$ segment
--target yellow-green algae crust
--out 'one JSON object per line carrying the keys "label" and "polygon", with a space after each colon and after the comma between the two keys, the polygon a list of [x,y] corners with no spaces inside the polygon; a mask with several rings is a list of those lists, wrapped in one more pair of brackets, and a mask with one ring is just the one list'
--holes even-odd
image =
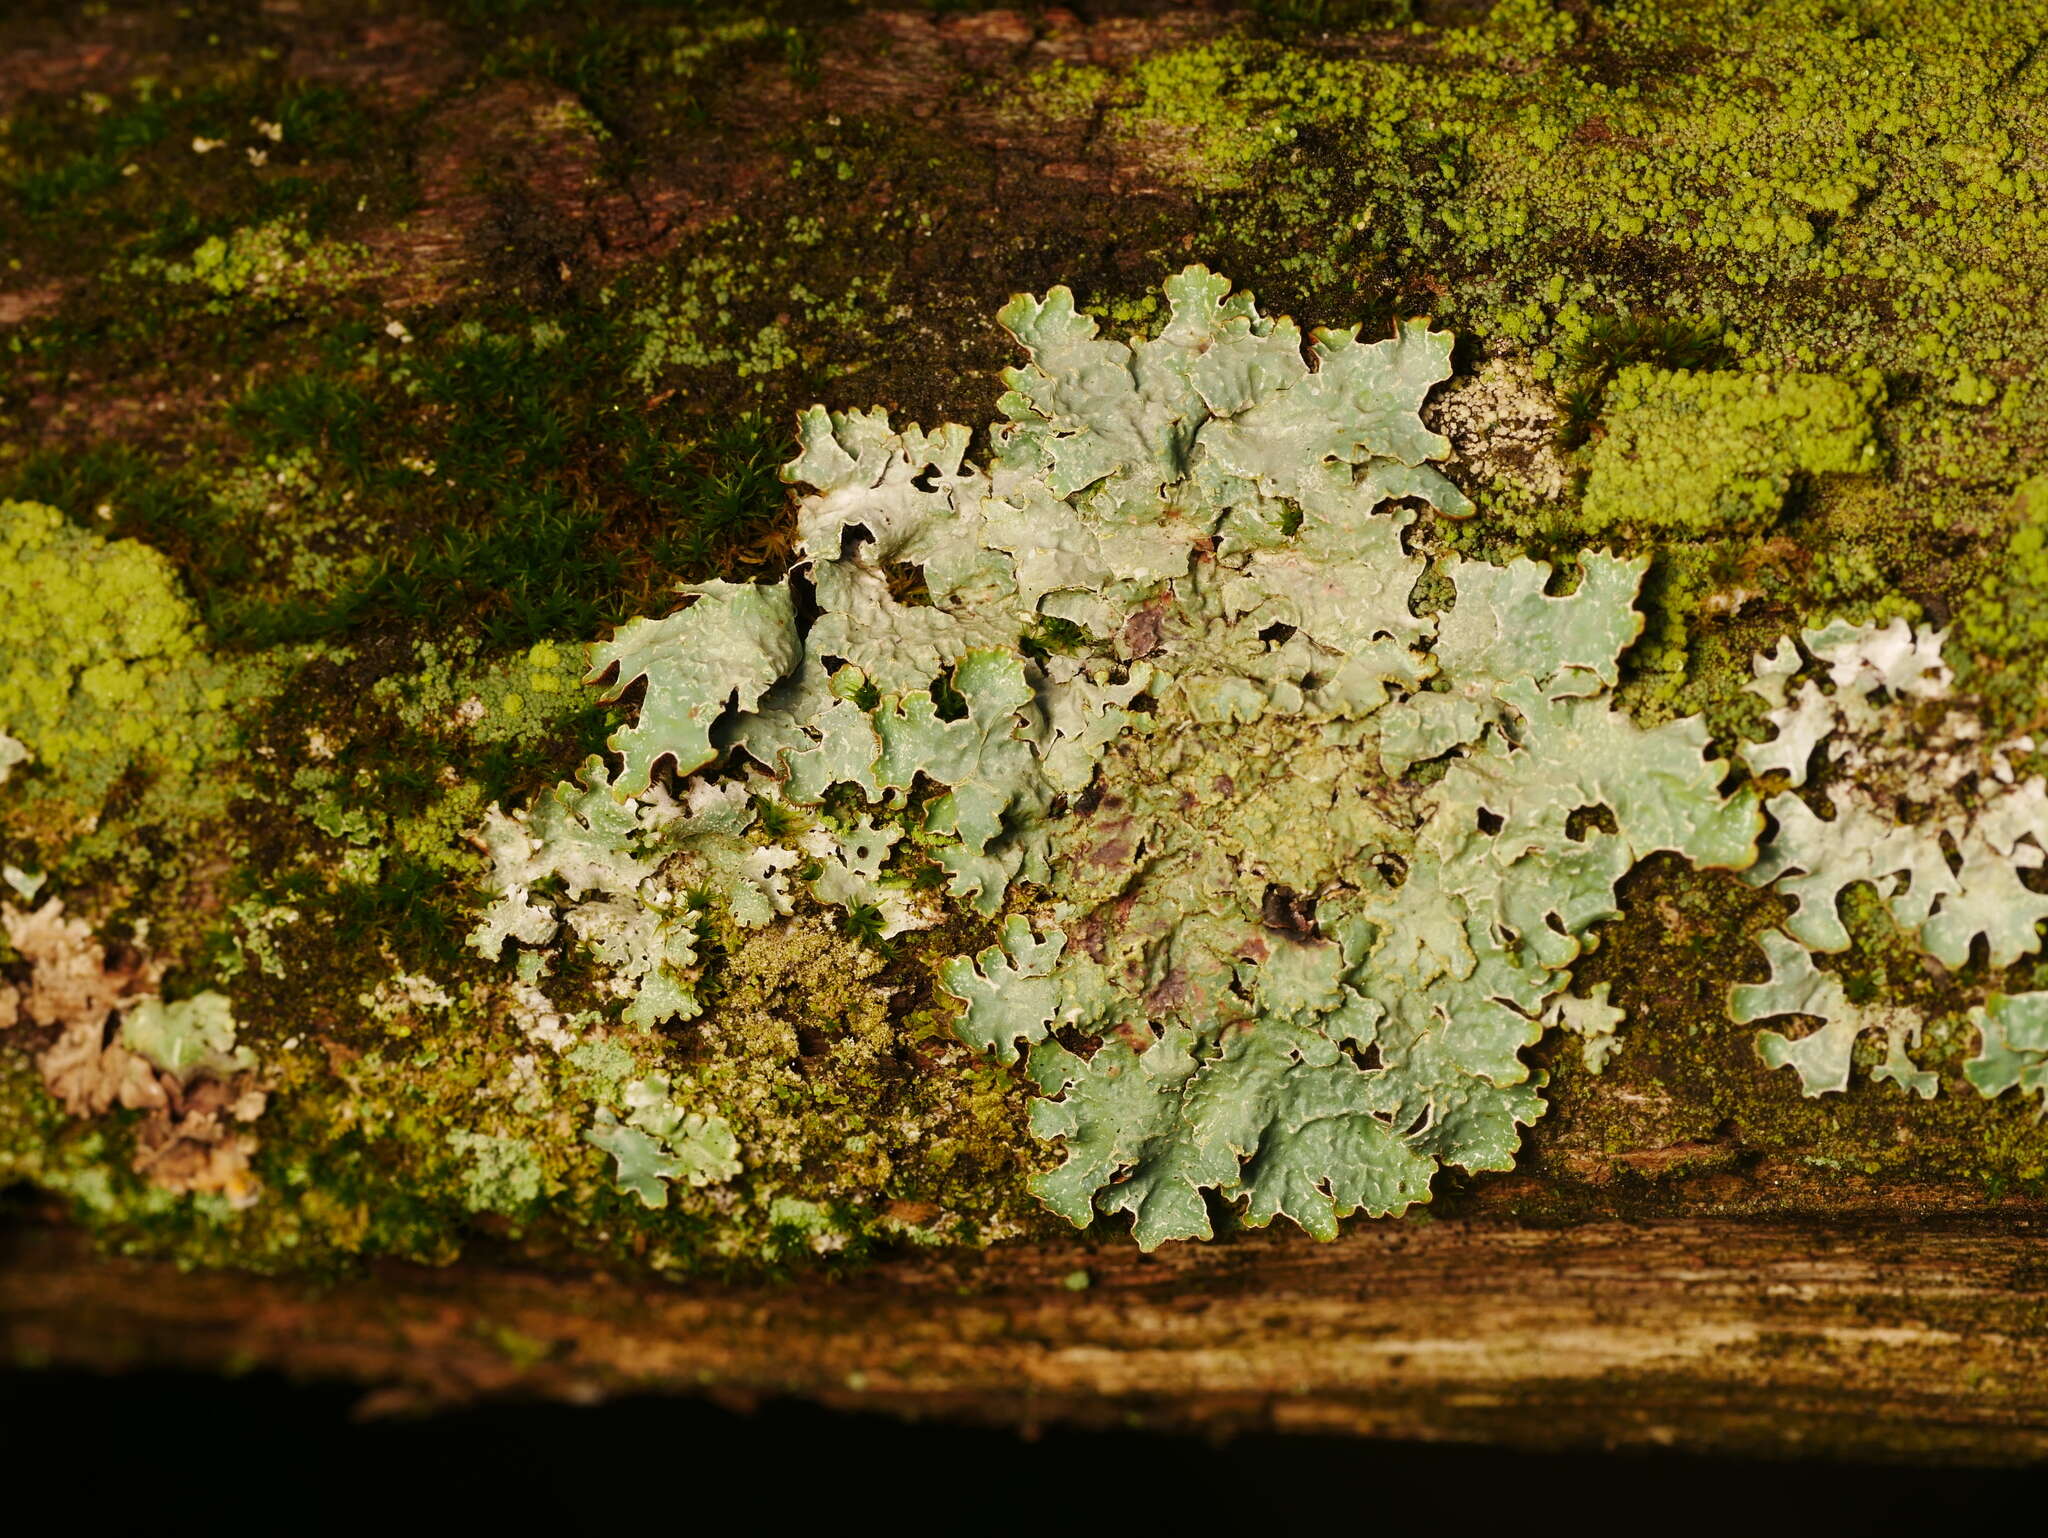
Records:
{"label": "yellow-green algae crust", "polygon": [[1796,474],[1860,473],[1877,468],[1879,451],[1869,420],[1867,397],[1883,387],[1873,370],[1863,390],[1830,376],[1673,372],[1638,364],[1620,371],[1609,386],[1597,441],[1590,452],[1579,525],[1592,534],[1624,526],[1677,539],[1724,532],[1751,533],[1775,521]]}
{"label": "yellow-green algae crust", "polygon": [[205,655],[194,612],[168,559],[136,539],[110,540],[72,523],[53,506],[0,501],[0,728],[20,740],[45,774],[23,773],[20,779],[72,804],[81,820],[89,820],[113,784],[130,771],[171,778],[188,795],[197,770],[219,750],[220,714],[230,694],[223,674]]}

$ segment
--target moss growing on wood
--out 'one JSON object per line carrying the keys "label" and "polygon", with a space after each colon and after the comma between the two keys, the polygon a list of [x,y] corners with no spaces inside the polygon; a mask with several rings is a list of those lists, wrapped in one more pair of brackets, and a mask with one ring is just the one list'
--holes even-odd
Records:
{"label": "moss growing on wood", "polygon": [[1879,465],[1865,396],[1882,385],[1873,372],[1861,392],[1848,382],[1825,376],[1665,372],[1639,364],[1621,371],[1608,388],[1579,518],[1589,535],[1623,527],[1672,539],[1760,531],[1776,521],[1796,475],[1869,472]]}

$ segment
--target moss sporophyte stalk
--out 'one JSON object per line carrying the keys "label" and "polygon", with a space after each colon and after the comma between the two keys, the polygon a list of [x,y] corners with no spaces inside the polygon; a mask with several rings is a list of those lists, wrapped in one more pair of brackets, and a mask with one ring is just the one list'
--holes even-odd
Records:
{"label": "moss sporophyte stalk", "polygon": [[[1585,452],[1584,542],[1568,562],[1482,558],[1454,526],[1477,517],[1424,413],[1452,370],[1452,336],[1422,320],[1304,335],[1199,265],[1167,280],[1151,333],[1109,338],[1064,287],[1013,299],[998,317],[1023,350],[978,461],[966,426],[895,426],[885,412],[806,412],[785,478],[799,489],[793,563],[775,581],[690,583],[676,612],[632,620],[592,647],[584,690],[563,645],[546,641],[486,665],[430,645],[366,693],[404,732],[514,747],[609,705],[609,751],[511,811],[449,765],[411,816],[376,805],[318,723],[288,795],[338,854],[317,881],[236,894],[234,938],[201,988],[166,969],[146,928],[96,935],[39,871],[10,863],[0,1027],[35,1041],[36,1116],[108,1130],[145,1197],[115,1189],[106,1144],[43,1139],[16,1165],[89,1207],[205,1201],[220,1222],[257,1223],[271,1260],[302,1244],[427,1246],[442,1208],[393,1219],[385,1164],[396,1159],[460,1212],[521,1225],[571,1212],[606,1244],[640,1233],[653,1261],[1018,1233],[1017,1186],[1074,1225],[1125,1216],[1142,1247],[1284,1215],[1314,1235],[1428,1200],[1438,1169],[1507,1170],[1546,1100],[1528,1051],[1557,1029],[1596,1073],[1619,1047],[1623,1009],[1572,973],[1622,909],[1617,886],[1652,856],[1781,896],[1784,920],[1760,936],[1768,978],[1732,989],[1729,1029],[1759,1022],[1757,1076],[1788,1066],[1808,1096],[1846,1089],[1859,1051],[1901,1092],[1930,1097],[1939,1079],[1912,1056],[1930,1020],[1829,960],[1850,947],[1844,893],[1869,893],[1905,950],[1965,978],[1977,1092],[2048,1091],[2048,993],[1997,986],[2039,943],[2048,904],[2023,878],[2048,858],[2048,784],[2026,772],[2032,740],[1985,733],[1929,625],[1830,618],[1776,639],[1745,670],[1759,727],[1715,744],[1700,715],[1648,722],[1627,709],[1624,673],[1653,556],[1597,541],[1646,528],[1675,543],[1767,525],[1802,478],[1872,468],[1871,381],[1625,366],[1605,385],[1606,432]],[[231,748],[231,722],[271,675],[212,656],[167,563],[139,541],[101,537],[38,503],[0,506],[10,650],[0,681],[0,775],[50,829],[93,828],[124,784],[179,785]],[[385,955],[359,998],[363,1033],[314,1024],[255,1037],[250,998],[281,997],[301,971],[302,905],[391,884],[422,861],[469,898],[466,949],[430,976]],[[1460,396],[1459,420],[1525,393],[1505,375]],[[318,1152],[262,1160],[279,1114]],[[347,673],[349,652],[312,646],[296,665]],[[468,824],[478,852],[449,853],[445,829]]]}

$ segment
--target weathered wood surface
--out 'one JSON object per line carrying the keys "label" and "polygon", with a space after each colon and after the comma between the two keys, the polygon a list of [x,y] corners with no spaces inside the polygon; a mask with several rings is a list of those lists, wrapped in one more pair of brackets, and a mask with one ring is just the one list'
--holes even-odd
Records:
{"label": "weathered wood surface", "polygon": [[846,1276],[740,1286],[680,1285],[470,1261],[446,1271],[388,1264],[332,1284],[175,1270],[94,1256],[75,1236],[46,1228],[14,1231],[0,1267],[0,1348],[19,1363],[256,1370],[362,1384],[368,1410],[407,1411],[515,1395],[589,1401],[630,1392],[683,1391],[742,1406],[780,1395],[913,1417],[954,1417],[1027,1428],[1054,1423],[1224,1432],[1265,1429],[1550,1447],[1686,1446],[1761,1453],[2008,1462],[2048,1455],[2048,1211],[2033,1205],[1934,1215],[1893,1204],[1828,1217],[1704,1216],[1539,1228],[1500,1215],[1359,1226],[1328,1247],[1273,1234],[1143,1258],[1123,1243],[1011,1246],[981,1256],[899,1259]]}

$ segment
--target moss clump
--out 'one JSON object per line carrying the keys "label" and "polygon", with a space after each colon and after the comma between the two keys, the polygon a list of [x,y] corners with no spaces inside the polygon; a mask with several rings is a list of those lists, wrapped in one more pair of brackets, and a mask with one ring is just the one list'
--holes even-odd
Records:
{"label": "moss clump", "polygon": [[570,713],[590,703],[579,687],[584,661],[579,650],[545,640],[509,657],[486,663],[475,662],[476,646],[460,639],[446,647],[423,641],[417,649],[420,671],[407,675],[391,675],[372,686],[372,697],[390,705],[405,727],[434,735],[459,730],[476,743],[517,742],[538,736],[558,725],[566,704]]}
{"label": "moss clump", "polygon": [[58,510],[38,503],[6,502],[0,504],[0,728],[25,743],[31,758],[26,796],[62,800],[82,819],[91,819],[109,790],[130,771],[184,781],[218,749],[221,710],[229,697],[228,674],[210,661],[200,645],[196,617],[167,559],[134,539],[109,540],[68,523]]}
{"label": "moss clump", "polygon": [[2011,518],[2002,548],[1956,613],[1956,634],[1973,655],[1967,665],[1971,680],[1995,695],[2011,719],[2032,725],[2042,709],[2044,688],[2037,660],[2048,645],[2048,473],[2024,481],[2011,500]]}
{"label": "moss clump", "polygon": [[144,256],[136,258],[129,269],[138,277],[156,278],[170,285],[195,287],[214,295],[214,308],[225,311],[227,301],[248,297],[287,299],[343,288],[361,279],[367,271],[366,253],[345,243],[312,241],[300,220],[289,216],[207,237],[183,261]]}
{"label": "moss clump", "polygon": [[[271,1097],[256,1167],[268,1195],[226,1227],[210,1209],[178,1207],[119,1168],[123,1121],[61,1123],[29,1075],[0,1076],[0,1169],[69,1196],[116,1245],[266,1268],[314,1268],[376,1253],[445,1262],[479,1229],[522,1241],[534,1255],[571,1250],[636,1258],[660,1270],[695,1271],[862,1251],[887,1238],[983,1242],[1035,1226],[1022,1183],[1029,1149],[1016,1085],[947,1040],[896,981],[893,965],[813,914],[771,935],[729,936],[719,999],[681,1039],[606,1025],[607,1001],[574,976],[512,986],[389,972],[325,1033],[291,1035],[264,1050]],[[615,1158],[588,1139],[611,1108],[632,1112],[635,1093],[658,1082],[676,1110],[729,1126],[738,1168],[701,1183],[671,1182],[658,1209],[618,1185]],[[234,986],[256,998],[338,994],[333,977],[301,978],[289,983],[244,976]]]}
{"label": "moss clump", "polygon": [[1031,1211],[1022,1183],[1037,1157],[1022,1126],[1022,1096],[1012,1079],[951,1042],[941,1024],[928,1031],[909,1004],[916,997],[878,953],[847,938],[820,915],[736,936],[720,971],[721,994],[691,1038],[687,1076],[707,1105],[713,1105],[733,1126],[756,1198],[767,1191],[859,1214],[864,1225],[908,1213],[914,1226],[962,1239],[1015,1230]]}
{"label": "moss clump", "polygon": [[1879,460],[1868,405],[1882,384],[1871,376],[1854,384],[1828,375],[1669,371],[1639,364],[1619,371],[1609,389],[1604,429],[1592,450],[1580,521],[1590,534],[1621,526],[1681,537],[1760,530],[1776,519],[1797,474],[1844,473],[1875,469]]}

